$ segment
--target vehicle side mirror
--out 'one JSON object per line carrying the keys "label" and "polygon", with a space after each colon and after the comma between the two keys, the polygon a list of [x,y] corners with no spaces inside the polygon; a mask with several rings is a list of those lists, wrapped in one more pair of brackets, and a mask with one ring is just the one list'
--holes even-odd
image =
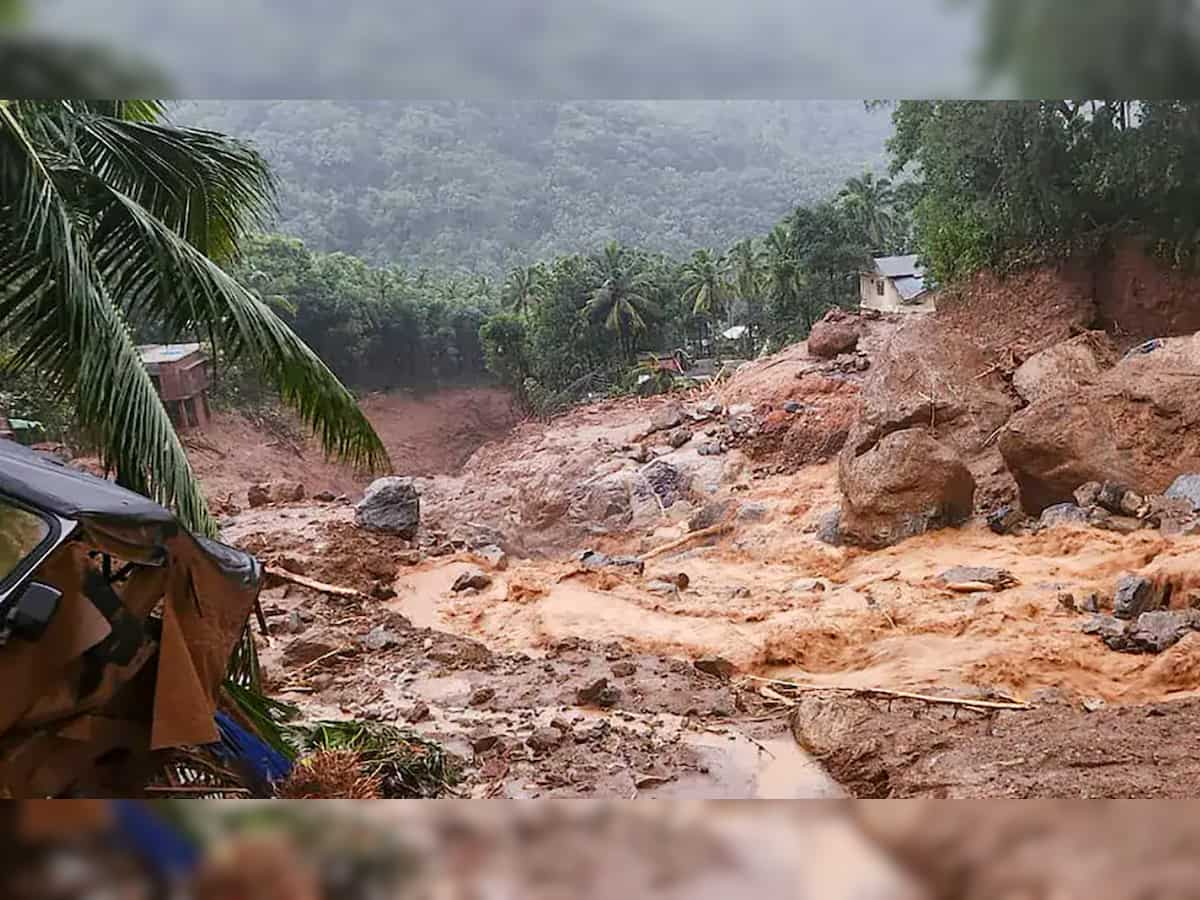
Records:
{"label": "vehicle side mirror", "polygon": [[4,627],[14,637],[33,642],[38,640],[42,637],[58,610],[62,597],[61,591],[49,585],[39,582],[30,582],[24,589],[10,604],[4,618]]}

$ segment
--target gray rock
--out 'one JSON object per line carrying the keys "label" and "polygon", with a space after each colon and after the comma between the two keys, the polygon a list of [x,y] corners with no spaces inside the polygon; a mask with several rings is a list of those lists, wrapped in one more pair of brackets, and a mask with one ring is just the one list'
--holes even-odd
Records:
{"label": "gray rock", "polygon": [[576,699],[579,704],[607,708],[617,705],[621,697],[621,690],[615,686],[610,685],[607,678],[600,678],[579,689],[576,693]]}
{"label": "gray rock", "polygon": [[1096,501],[1098,505],[1112,513],[1119,515],[1123,513],[1122,502],[1127,491],[1124,486],[1111,482],[1103,482]]}
{"label": "gray rock", "polygon": [[788,587],[789,592],[800,593],[822,593],[826,591],[826,587],[824,583],[818,579],[806,578],[792,582]]}
{"label": "gray rock", "polygon": [[710,439],[699,443],[697,446],[697,452],[700,456],[707,457],[722,455],[727,452],[724,446],[719,440]]}
{"label": "gray rock", "polygon": [[607,568],[625,569],[635,574],[640,575],[644,573],[644,562],[637,557],[627,556],[609,557],[608,555],[591,550],[586,550],[579,557],[581,564],[586,568],[596,570]]}
{"label": "gray rock", "polygon": [[1118,580],[1114,600],[1114,616],[1120,619],[1131,620],[1139,617],[1142,613],[1153,609],[1155,591],[1152,582],[1147,578],[1136,575],[1125,575]]}
{"label": "gray rock", "polygon": [[501,736],[495,733],[485,726],[480,726],[471,733],[470,740],[473,751],[477,754],[483,754],[495,749],[500,742]]}
{"label": "gray rock", "polygon": [[452,592],[459,593],[469,589],[482,590],[491,585],[492,577],[478,568],[470,568],[460,574],[455,581],[452,587]]}
{"label": "gray rock", "polygon": [[610,669],[614,677],[627,677],[631,676],[635,673],[637,668],[634,662],[627,660],[623,660],[614,663]]}
{"label": "gray rock", "polygon": [[417,534],[420,523],[420,498],[411,478],[388,477],[376,480],[368,488],[363,498],[356,506],[356,522],[360,526],[368,529],[396,534],[407,539],[413,539]]}
{"label": "gray rock", "polygon": [[937,577],[942,584],[956,584],[977,582],[990,585],[997,589],[1003,589],[1011,586],[1016,583],[1012,573],[1006,570],[989,567],[956,566],[943,572]]}
{"label": "gray rock", "polygon": [[382,650],[400,644],[400,639],[398,635],[381,625],[372,629],[361,641],[367,649],[374,651]]}
{"label": "gray rock", "polygon": [[543,753],[549,752],[560,746],[564,737],[564,733],[554,726],[536,728],[526,741],[527,745],[535,751]]}
{"label": "gray rock", "polygon": [[651,431],[664,431],[676,428],[686,422],[686,416],[683,410],[679,405],[671,403],[665,405],[653,413],[651,417]]}
{"label": "gray rock", "polygon": [[989,513],[986,518],[988,526],[993,533],[1000,535],[1008,535],[1020,524],[1024,517],[1020,510],[1009,506],[1003,506]]}
{"label": "gray rock", "polygon": [[668,442],[671,447],[678,450],[692,440],[692,432],[684,428],[678,428],[668,434]]}
{"label": "gray rock", "polygon": [[1088,482],[1078,487],[1074,492],[1074,497],[1077,504],[1082,508],[1086,509],[1098,504],[1102,486],[1099,482]]}
{"label": "gray rock", "polygon": [[1188,500],[1191,504],[1193,511],[1200,511],[1200,474],[1186,474],[1178,476],[1163,496],[1170,498],[1182,498]]}
{"label": "gray rock", "polygon": [[736,671],[736,667],[731,662],[720,657],[711,657],[696,660],[693,664],[697,671],[724,680],[730,680]]}
{"label": "gray rock", "polygon": [[647,592],[665,594],[673,593],[679,589],[675,583],[659,579],[655,579],[647,582],[644,586]]}
{"label": "gray rock", "polygon": [[816,536],[819,541],[831,546],[840,546],[842,542],[841,527],[841,508],[830,511],[822,515],[817,529]]}
{"label": "gray rock", "polygon": [[728,425],[729,429],[732,434],[739,437],[752,436],[756,429],[756,422],[753,414],[745,414],[730,418]]}
{"label": "gray rock", "polygon": [[687,477],[675,466],[663,460],[659,459],[645,467],[643,474],[651,489],[661,502],[664,507],[668,508],[687,494]]}
{"label": "gray rock", "polygon": [[333,503],[336,499],[336,495],[331,491],[322,491],[315,494],[313,497],[314,501],[325,503]]}
{"label": "gray rock", "polygon": [[1051,527],[1068,524],[1077,524],[1084,525],[1089,524],[1089,512],[1073,503],[1063,503],[1051,506],[1045,509],[1040,516],[1039,523],[1041,527]]}
{"label": "gray rock", "polygon": [[744,403],[731,406],[727,411],[730,418],[753,415],[754,407],[752,404]]}
{"label": "gray rock", "polygon": [[735,504],[733,500],[725,500],[711,502],[707,504],[690,518],[688,523],[689,531],[694,532],[703,530],[722,523],[729,519],[733,512]]}
{"label": "gray rock", "polygon": [[496,693],[495,689],[488,687],[481,687],[474,690],[469,698],[468,705],[472,707],[480,707],[485,706],[495,699]]}
{"label": "gray rock", "polygon": [[737,515],[738,520],[748,522],[757,522],[765,520],[769,514],[770,508],[767,504],[755,501],[749,501],[744,503],[738,508]]}
{"label": "gray rock", "polygon": [[1139,616],[1135,625],[1127,632],[1128,647],[1126,652],[1160,653],[1171,647],[1198,625],[1195,611],[1191,610],[1176,612],[1163,610],[1147,612]]}
{"label": "gray rock", "polygon": [[1128,624],[1112,616],[1101,615],[1097,614],[1082,626],[1081,630],[1084,634],[1100,636],[1107,644],[1110,640],[1118,640],[1123,641]]}
{"label": "gray rock", "polygon": [[474,551],[477,556],[497,571],[503,571],[507,569],[509,564],[509,558],[503,549],[495,545],[487,545]]}
{"label": "gray rock", "polygon": [[796,414],[802,411],[802,405],[794,401],[790,401],[784,404],[784,411],[790,414]]}

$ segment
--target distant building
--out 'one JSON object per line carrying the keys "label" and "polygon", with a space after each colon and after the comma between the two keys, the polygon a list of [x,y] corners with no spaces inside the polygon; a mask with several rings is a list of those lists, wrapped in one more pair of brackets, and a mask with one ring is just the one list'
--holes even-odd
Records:
{"label": "distant building", "polygon": [[929,312],[934,310],[933,295],[926,283],[925,270],[920,266],[916,255],[875,258],[873,270],[860,274],[860,295],[862,308],[884,312]]}
{"label": "distant building", "polygon": [[198,343],[189,344],[147,345],[138,348],[143,362],[175,426],[180,429],[204,428],[210,420],[209,391],[211,384],[211,369],[209,357]]}

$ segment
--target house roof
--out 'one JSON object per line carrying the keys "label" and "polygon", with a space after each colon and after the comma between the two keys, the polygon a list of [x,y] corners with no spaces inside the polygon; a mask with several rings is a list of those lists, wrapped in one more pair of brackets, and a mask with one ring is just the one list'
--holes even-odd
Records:
{"label": "house roof", "polygon": [[918,264],[918,256],[914,255],[896,256],[875,258],[874,262],[878,273],[889,278],[924,277],[924,268]]}
{"label": "house roof", "polygon": [[173,344],[141,345],[138,349],[144,365],[152,367],[167,363],[177,362],[193,354],[200,352],[202,346],[198,343],[187,343],[183,344]]}
{"label": "house roof", "polygon": [[926,287],[924,277],[904,277],[891,279],[897,290],[903,300],[911,300],[915,299],[926,292]]}

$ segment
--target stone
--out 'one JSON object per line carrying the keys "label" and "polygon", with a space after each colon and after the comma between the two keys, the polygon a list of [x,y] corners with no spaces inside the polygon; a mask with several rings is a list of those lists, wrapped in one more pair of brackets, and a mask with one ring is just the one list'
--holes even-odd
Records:
{"label": "stone", "polygon": [[1043,528],[1056,527],[1066,525],[1090,525],[1090,520],[1088,511],[1072,503],[1059,503],[1044,509],[1039,519],[1039,526]]}
{"label": "stone", "polygon": [[361,641],[368,650],[379,651],[400,644],[400,637],[381,624],[372,629]]}
{"label": "stone", "polygon": [[729,420],[728,426],[731,433],[737,437],[752,437],[757,431],[756,422],[753,414],[745,414],[734,417]]}
{"label": "stone", "polygon": [[576,693],[576,700],[580,705],[610,708],[617,705],[621,698],[621,690],[615,686],[610,685],[607,678],[600,678],[579,689]]}
{"label": "stone", "polygon": [[678,404],[668,403],[658,409],[651,416],[649,431],[665,431],[676,428],[683,424],[687,418],[685,412]]}
{"label": "stone", "polygon": [[306,626],[302,619],[299,610],[292,610],[289,615],[286,625],[286,632],[296,634],[305,630]]}
{"label": "stone", "polygon": [[1101,599],[1098,593],[1092,592],[1084,599],[1082,607],[1083,611],[1091,613],[1099,613],[1101,609]]}
{"label": "stone", "polygon": [[644,586],[647,591],[651,593],[668,594],[675,593],[678,589],[677,585],[672,581],[658,579],[654,579],[646,582]]}
{"label": "stone", "polygon": [[1057,396],[1068,396],[1094,381],[1106,370],[1117,362],[1118,352],[1110,337],[1102,331],[1091,331],[1061,342],[1032,355],[1015,370],[1012,381],[1014,389],[1027,403]]}
{"label": "stone", "polygon": [[709,657],[696,660],[693,664],[697,671],[726,681],[732,678],[736,671],[736,667],[726,659],[719,657]]}
{"label": "stone", "polygon": [[739,521],[748,522],[759,522],[765,520],[768,516],[771,508],[765,503],[754,501],[747,501],[739,506],[736,516]]}
{"label": "stone", "polygon": [[423,701],[418,701],[406,711],[405,716],[406,721],[413,724],[419,723],[427,720],[431,718],[431,710],[428,704]]}
{"label": "stone", "polygon": [[271,496],[273,501],[278,502],[298,502],[304,500],[306,492],[303,484],[298,482],[278,482],[271,485]]}
{"label": "stone", "polygon": [[495,545],[487,545],[474,551],[475,555],[487,564],[497,571],[502,571],[507,570],[509,563],[509,558],[503,549]]}
{"label": "stone", "polygon": [[1127,489],[1123,486],[1112,482],[1103,482],[1095,503],[1107,511],[1118,515],[1122,513],[1122,501]]}
{"label": "stone", "polygon": [[484,725],[471,732],[470,739],[472,750],[478,755],[484,754],[494,749],[500,744],[501,736],[495,733]]}
{"label": "stone", "polygon": [[711,439],[700,442],[697,446],[697,452],[700,456],[705,457],[720,456],[728,451],[720,441]]}
{"label": "stone", "polygon": [[1084,634],[1100,636],[1106,643],[1112,641],[1123,642],[1128,623],[1114,617],[1099,614],[1094,616],[1082,626],[1081,630]]}
{"label": "stone", "polygon": [[410,550],[400,551],[395,557],[397,564],[410,567],[418,565],[422,562],[424,555],[420,549],[411,549]]}
{"label": "stone", "polygon": [[818,579],[810,578],[805,578],[792,582],[788,587],[789,592],[798,593],[822,593],[826,591],[826,587],[824,583]]}
{"label": "stone", "polygon": [[1175,499],[1183,499],[1190,502],[1192,512],[1200,512],[1200,474],[1185,474],[1177,477],[1164,493],[1165,497]]}
{"label": "stone", "polygon": [[661,458],[643,468],[642,474],[647,484],[665,508],[669,508],[679,500],[684,499],[688,492],[690,480],[679,468]]}
{"label": "stone", "polygon": [[784,404],[784,411],[790,414],[796,414],[802,412],[803,408],[801,404],[794,401],[790,401]]}
{"label": "stone", "polygon": [[1087,482],[1077,488],[1073,493],[1076,504],[1080,507],[1086,509],[1098,505],[1100,496],[1102,489],[1102,485],[1098,482]]}
{"label": "stone", "polygon": [[318,673],[311,676],[307,679],[308,684],[315,692],[319,693],[331,687],[335,680],[333,675],[329,673]]}
{"label": "stone", "polygon": [[736,505],[735,501],[729,500],[709,502],[690,518],[688,522],[689,531],[696,532],[721,524],[729,519],[733,513]]}
{"label": "stone", "polygon": [[636,664],[628,660],[624,660],[613,663],[611,670],[614,677],[628,677],[632,675],[636,672]]}
{"label": "stone", "polygon": [[1010,571],[991,567],[955,566],[941,573],[937,580],[946,585],[954,584],[975,583],[987,584],[998,590],[1005,589],[1016,584],[1016,580]]}
{"label": "stone", "polygon": [[1195,630],[1198,624],[1197,614],[1195,610],[1173,611],[1161,610],[1143,613],[1138,617],[1135,625],[1127,631],[1128,652],[1161,653],[1180,641],[1188,632]]}
{"label": "stone", "polygon": [[609,557],[608,555],[591,550],[586,550],[580,556],[580,563],[586,568],[593,570],[598,570],[606,568],[613,568],[626,570],[633,574],[643,575],[645,566],[644,561],[637,557],[627,556]]}
{"label": "stone", "polygon": [[554,726],[536,728],[526,740],[527,745],[532,749],[540,753],[548,753],[559,747],[563,743],[564,733]]}
{"label": "stone", "polygon": [[1144,612],[1153,608],[1155,591],[1153,584],[1149,579],[1138,575],[1124,575],[1118,581],[1113,605],[1114,616],[1120,619],[1131,620],[1136,618]]}
{"label": "stone", "polygon": [[384,602],[395,598],[397,593],[393,585],[386,582],[378,581],[372,585],[370,593],[373,599]]}
{"label": "stone", "polygon": [[719,401],[714,399],[700,401],[696,406],[696,410],[700,418],[710,418],[720,416],[724,410],[723,404]]}
{"label": "stone", "polygon": [[843,498],[840,531],[843,541],[871,548],[890,546],[912,536],[964,523],[970,517],[974,508],[975,479],[957,452],[921,428],[890,433],[860,455],[848,444],[839,458],[839,484]]}
{"label": "stone", "polygon": [[841,524],[841,510],[838,508],[827,512],[822,515],[819,521],[816,533],[817,540],[830,546],[838,546],[842,545]]}
{"label": "stone", "polygon": [[730,406],[727,411],[728,417],[732,419],[742,417],[754,415],[754,405],[749,403],[743,403]]}
{"label": "stone", "polygon": [[368,488],[363,498],[356,506],[356,521],[359,526],[371,530],[395,534],[410,540],[416,537],[420,523],[420,498],[412,478],[388,477],[376,480]]}
{"label": "stone", "polygon": [[1010,506],[1002,506],[988,514],[986,518],[987,525],[992,532],[999,535],[1010,535],[1018,525],[1023,521],[1024,517],[1020,510]]}
{"label": "stone", "polygon": [[250,508],[258,508],[266,505],[271,502],[271,496],[269,488],[265,485],[259,484],[254,484],[249,487],[247,493],[247,501]]}
{"label": "stone", "polygon": [[1151,511],[1147,498],[1135,491],[1124,491],[1119,503],[1119,511],[1123,516],[1135,518],[1143,518]]}
{"label": "stone", "polygon": [[1074,595],[1068,592],[1059,592],[1056,596],[1056,601],[1059,607],[1069,612],[1077,612],[1076,601]]}
{"label": "stone", "polygon": [[1120,534],[1130,534],[1147,527],[1147,523],[1138,518],[1126,516],[1105,516],[1102,520],[1096,523],[1097,527]]}
{"label": "stone", "polygon": [[293,574],[302,575],[306,574],[307,566],[302,559],[291,555],[284,555],[278,559],[278,565],[283,569]]}
{"label": "stone", "polygon": [[321,491],[314,495],[313,499],[319,502],[326,503],[333,503],[337,498],[333,491]]}
{"label": "stone", "polygon": [[488,687],[481,687],[473,690],[469,698],[468,703],[469,707],[482,707],[492,702],[496,695],[495,689]]}
{"label": "stone", "polygon": [[807,347],[809,354],[821,359],[832,359],[840,355],[855,350],[859,340],[859,329],[854,318],[841,310],[833,309],[825,317],[813,325],[807,340]]}
{"label": "stone", "polygon": [[670,432],[668,436],[668,443],[672,448],[677,449],[682,447],[692,440],[692,432],[685,428],[679,428]]}
{"label": "stone", "polygon": [[492,577],[478,568],[469,568],[461,573],[456,579],[452,586],[451,590],[457,594],[467,590],[484,590],[492,584]]}

